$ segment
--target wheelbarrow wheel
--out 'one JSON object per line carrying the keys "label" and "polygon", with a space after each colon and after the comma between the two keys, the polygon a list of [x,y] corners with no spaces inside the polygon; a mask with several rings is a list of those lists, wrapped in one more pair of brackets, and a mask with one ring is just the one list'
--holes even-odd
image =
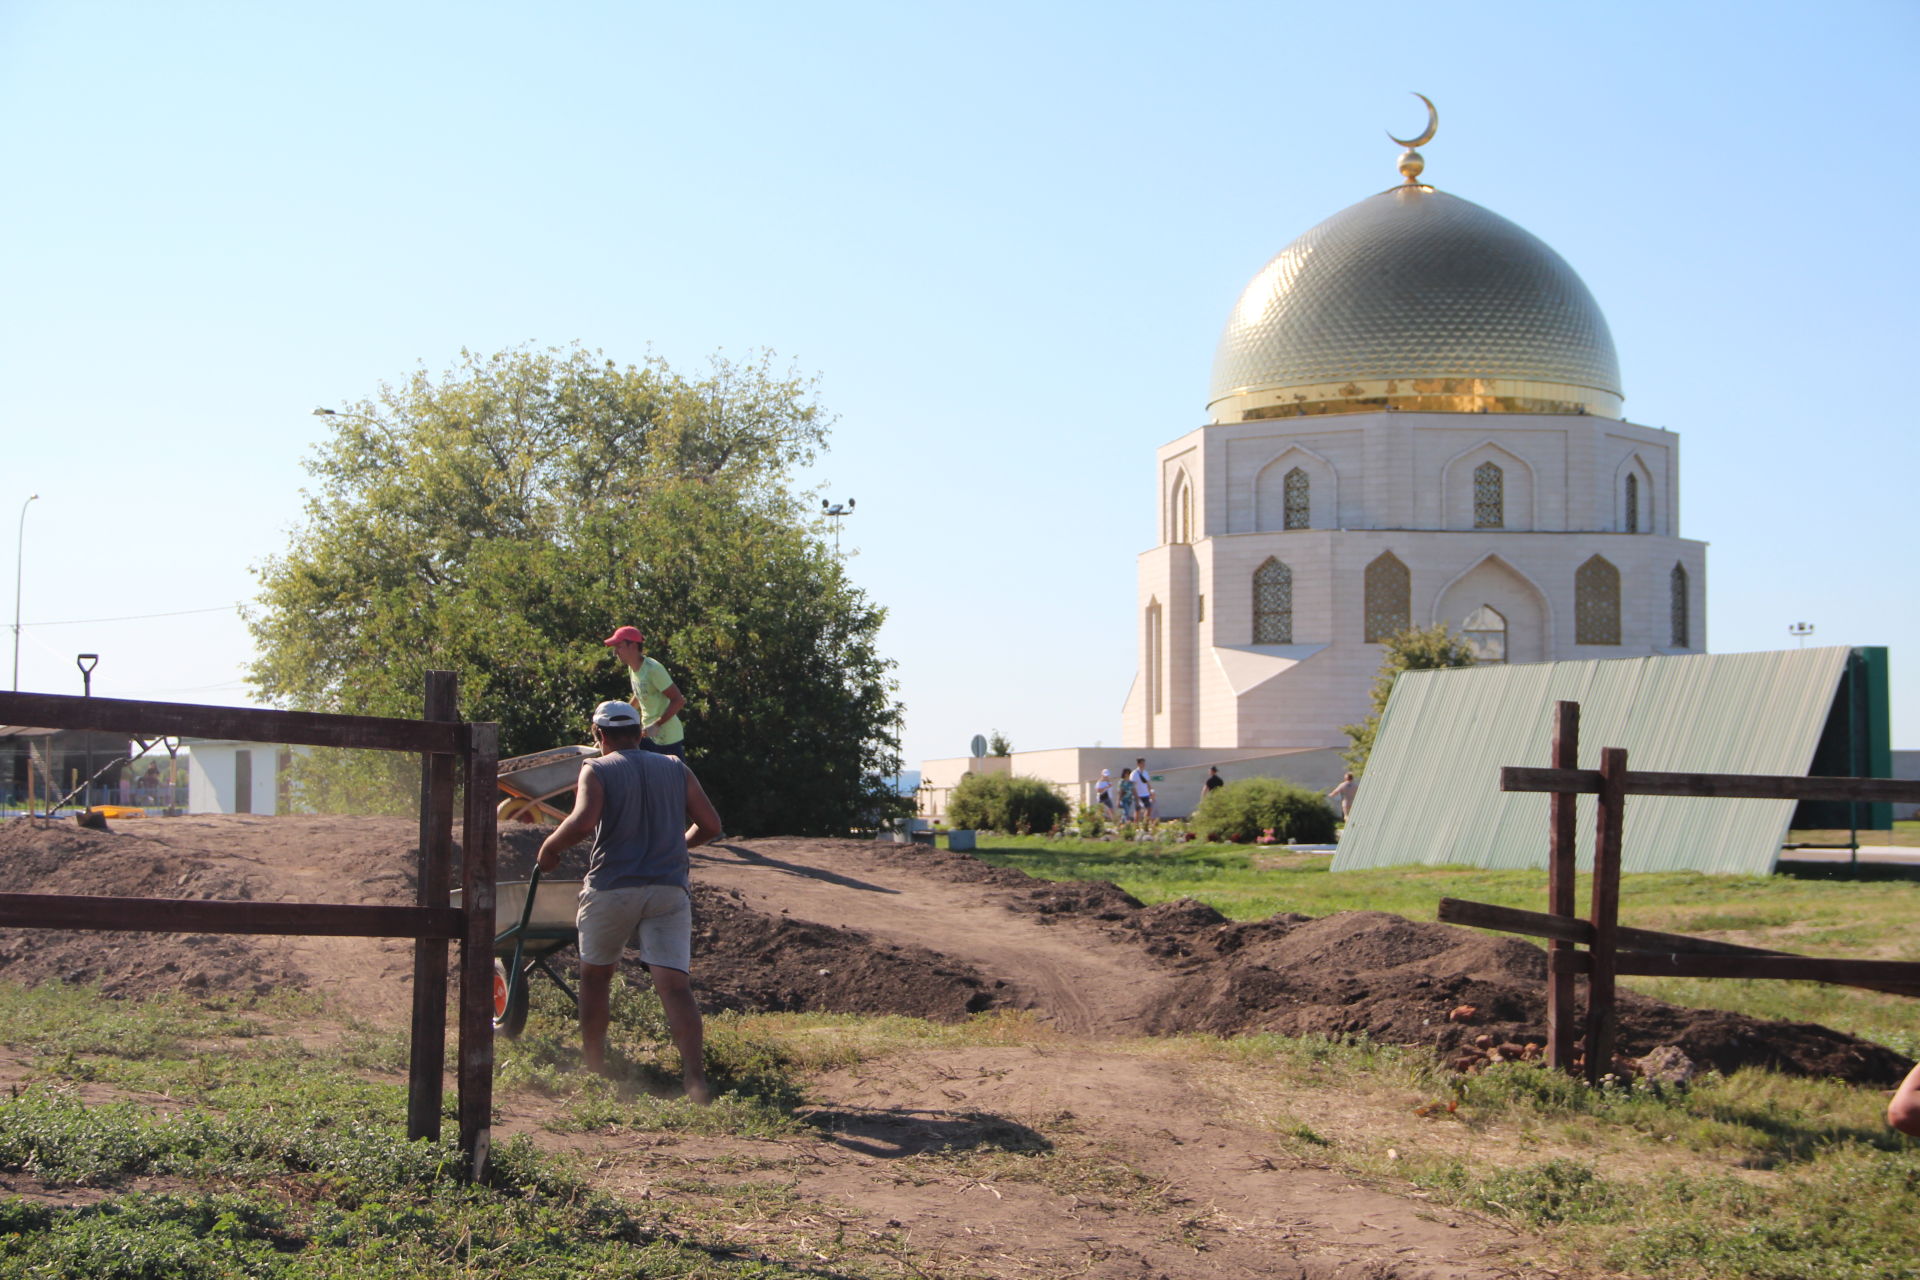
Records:
{"label": "wheelbarrow wheel", "polygon": [[510,974],[506,962],[496,957],[493,980],[493,1025],[497,1033],[508,1038],[518,1038],[524,1030],[529,1010],[529,985],[526,967],[516,974]]}

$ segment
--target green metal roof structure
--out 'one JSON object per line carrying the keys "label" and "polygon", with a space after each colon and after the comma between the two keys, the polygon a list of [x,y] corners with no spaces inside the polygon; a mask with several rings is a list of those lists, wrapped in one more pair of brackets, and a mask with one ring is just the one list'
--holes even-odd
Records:
{"label": "green metal roof structure", "polygon": [[[1500,791],[1499,772],[1504,765],[1549,766],[1555,703],[1567,699],[1581,704],[1579,768],[1596,769],[1602,747],[1625,747],[1630,770],[1807,775],[1855,651],[1845,647],[1736,654],[1655,656],[1406,672],[1396,681],[1332,869],[1338,871],[1416,863],[1469,865],[1489,869],[1545,868],[1549,848],[1549,796]],[[1628,801],[1623,831],[1624,871],[1694,870],[1708,873],[1766,875],[1773,871],[1795,809],[1794,801],[1634,797]],[[1579,798],[1579,866],[1591,868],[1594,797]]]}

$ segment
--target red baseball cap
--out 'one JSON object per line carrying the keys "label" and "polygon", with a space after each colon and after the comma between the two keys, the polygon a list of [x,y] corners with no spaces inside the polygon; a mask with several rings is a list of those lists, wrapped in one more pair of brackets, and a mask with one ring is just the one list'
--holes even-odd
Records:
{"label": "red baseball cap", "polygon": [[610,646],[621,643],[644,643],[644,637],[638,629],[629,625],[618,627],[602,644]]}

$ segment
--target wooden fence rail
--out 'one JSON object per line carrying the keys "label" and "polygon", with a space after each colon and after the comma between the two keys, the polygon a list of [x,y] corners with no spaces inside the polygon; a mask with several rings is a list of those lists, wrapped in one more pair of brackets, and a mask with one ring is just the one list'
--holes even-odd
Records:
{"label": "wooden fence rail", "polygon": [[[428,672],[423,716],[420,720],[19,693],[0,693],[0,723],[127,734],[131,738],[183,736],[305,746],[396,751],[422,754],[417,894],[414,906],[126,898],[0,893],[0,927],[414,938],[414,980],[407,1118],[409,1138],[438,1139],[441,1127],[450,941],[460,942],[458,1099],[459,1141],[467,1177],[484,1178],[490,1152],[493,1056],[492,997],[497,778],[497,726],[458,720],[456,682],[452,672]],[[455,782],[465,787],[460,873],[464,907],[450,906]]]}
{"label": "wooden fence rail", "polygon": [[[1598,770],[1579,769],[1579,705],[1560,701],[1556,706],[1550,768],[1511,766],[1501,769],[1501,790],[1550,794],[1548,913],[1449,899],[1440,902],[1441,921],[1542,937],[1548,941],[1547,988],[1548,1064],[1571,1071],[1579,1039],[1588,1079],[1595,1081],[1611,1070],[1616,1027],[1616,979],[1617,975],[1806,980],[1861,987],[1901,995],[1920,996],[1920,963],[1818,958],[1619,926],[1618,912],[1626,797],[1630,795],[1728,799],[1768,799],[1920,803],[1920,782],[1881,779],[1629,771],[1623,748],[1603,748]],[[1583,794],[1597,795],[1591,902],[1587,919],[1576,915],[1576,797]],[[1589,991],[1584,1025],[1575,1025],[1575,980],[1584,974]]]}

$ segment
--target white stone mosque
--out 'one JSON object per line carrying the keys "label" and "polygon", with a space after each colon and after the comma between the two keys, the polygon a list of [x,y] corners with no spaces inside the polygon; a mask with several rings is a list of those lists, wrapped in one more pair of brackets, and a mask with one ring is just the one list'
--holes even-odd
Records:
{"label": "white stone mosque", "polygon": [[[1343,726],[1364,719],[1388,635],[1441,622],[1468,638],[1483,663],[1704,652],[1705,544],[1680,538],[1678,436],[1622,417],[1623,388],[1606,319],[1576,272],[1546,243],[1495,213],[1419,180],[1438,119],[1429,103],[1429,128],[1400,157],[1402,183],[1342,210],[1293,240],[1251,280],[1230,313],[1214,360],[1206,423],[1158,449],[1158,544],[1139,558],[1139,670],[1125,704],[1122,747],[1017,755],[1011,770],[1051,778],[1075,796],[1100,769],[1141,754],[1196,796],[1208,761],[1229,777],[1260,773],[1337,777]],[[926,761],[928,784],[938,789],[981,760]]]}

